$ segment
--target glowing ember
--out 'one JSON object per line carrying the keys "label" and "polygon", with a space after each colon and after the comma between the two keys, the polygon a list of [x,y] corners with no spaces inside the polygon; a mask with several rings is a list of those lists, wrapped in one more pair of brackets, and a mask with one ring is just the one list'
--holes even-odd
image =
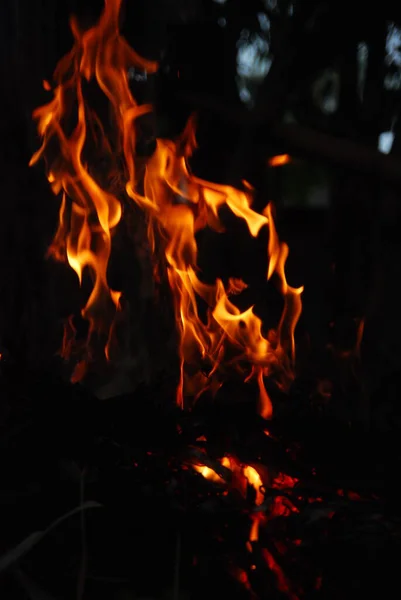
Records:
{"label": "glowing ember", "polygon": [[283,473],[279,473],[274,480],[272,484],[272,487],[278,489],[290,489],[294,487],[298,482],[299,480],[296,478]]}
{"label": "glowing ember", "polygon": [[212,469],[206,466],[204,466],[194,465],[194,469],[200,473],[205,479],[215,482],[220,483],[224,483],[224,480]]}
{"label": "glowing ember", "polygon": [[[251,485],[255,490],[256,493],[255,504],[258,505],[262,504],[264,499],[263,484],[261,477],[254,467],[248,465],[242,466],[237,464],[237,461],[233,458],[231,459],[226,456],[219,460],[220,464],[234,472],[235,472],[237,479],[242,479],[242,484],[240,487],[245,490],[247,484]],[[205,465],[193,465],[193,468],[205,478],[213,482],[224,483],[224,479],[211,468]]]}
{"label": "glowing ember", "polygon": [[264,522],[264,515],[261,513],[252,513],[250,516],[251,521],[251,525],[248,540],[246,544],[247,549],[251,554],[253,550],[252,542],[257,542],[259,539],[259,528],[260,524]]}
{"label": "glowing ember", "polygon": [[291,591],[290,585],[281,568],[276,561],[272,554],[265,548],[263,548],[262,553],[265,560],[271,571],[275,574],[277,582],[277,586],[280,591],[287,595],[290,600],[298,600],[298,596]]}
{"label": "glowing ember", "polygon": [[[203,465],[193,465],[193,468],[198,472],[206,479],[213,482],[218,483],[225,483],[223,478],[211,468],[207,466]],[[225,467],[230,469],[231,464],[229,457],[223,457],[220,462]]]}
{"label": "glowing ember", "polygon": [[264,499],[264,495],[261,491],[263,484],[259,474],[254,468],[250,466],[246,466],[243,470],[244,475],[247,480],[249,484],[253,486],[256,492],[256,499],[255,501],[256,505],[260,505]]}

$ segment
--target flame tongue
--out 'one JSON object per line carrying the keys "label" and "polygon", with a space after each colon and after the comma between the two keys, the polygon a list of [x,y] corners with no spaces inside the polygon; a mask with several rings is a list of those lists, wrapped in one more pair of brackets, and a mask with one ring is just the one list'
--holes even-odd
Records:
{"label": "flame tongue", "polygon": [[[191,173],[188,160],[196,147],[194,119],[190,119],[179,140],[157,140],[156,150],[147,162],[143,179],[137,173],[135,147],[137,118],[149,111],[150,106],[138,106],[130,91],[127,74],[132,65],[153,73],[157,65],[138,56],[120,35],[118,27],[121,0],[106,0],[104,11],[97,25],[82,33],[75,20],[70,20],[75,42],[72,51],[60,61],[55,73],[54,100],[34,112],[43,144],[31,161],[31,165],[44,155],[48,164],[48,177],[54,192],[62,195],[59,224],[50,252],[56,259],[68,261],[82,283],[85,270],[91,274],[93,285],[82,315],[90,322],[90,336],[96,332],[105,336],[105,353],[108,358],[115,311],[119,308],[120,292],[109,289],[107,271],[112,245],[112,235],[121,218],[122,211],[119,198],[111,192],[108,183],[116,173],[124,177],[127,195],[141,207],[148,217],[149,241],[156,256],[156,239],[164,239],[164,250],[180,339],[181,376],[176,400],[183,407],[185,396],[196,398],[207,389],[215,393],[230,373],[236,371],[246,381],[254,380],[259,388],[259,413],[266,418],[272,417],[272,406],[264,384],[264,377],[274,375],[283,387],[291,380],[294,355],[294,329],[301,311],[301,288],[295,290],[287,284],[284,268],[289,249],[277,239],[270,204],[262,215],[252,209],[252,187],[244,181],[244,190],[202,180]],[[241,281],[231,280],[227,289],[219,279],[213,284],[204,284],[199,277],[196,233],[208,226],[217,231],[224,230],[218,213],[224,205],[237,217],[245,221],[251,236],[256,237],[262,228],[268,226],[270,235],[268,250],[270,260],[267,278],[275,276],[284,299],[284,310],[276,331],[264,336],[261,321],[250,307],[242,312],[228,297],[247,286]],[[113,132],[88,105],[84,85],[86,81],[95,82],[108,101]],[[86,156],[95,151],[110,165],[103,179],[87,165]],[[199,299],[207,306],[206,318],[202,320],[198,311]],[[115,156],[120,156],[123,163],[123,173],[117,171]],[[71,133],[67,134],[67,127],[75,113],[76,123]],[[59,150],[54,157],[54,147]]]}
{"label": "flame tongue", "polygon": [[[191,173],[187,161],[194,147],[194,122],[190,120],[180,139],[175,142],[159,140],[154,154],[147,164],[145,178],[145,194],[141,195],[129,189],[130,196],[149,214],[151,238],[155,229],[160,230],[166,241],[165,251],[168,267],[168,275],[175,303],[177,325],[180,333],[181,379],[177,394],[177,401],[182,406],[186,395],[197,397],[208,388],[215,392],[220,387],[224,379],[222,367],[236,370],[243,374],[246,381],[254,379],[259,387],[259,413],[267,419],[272,416],[272,405],[264,385],[264,376],[278,373],[284,386],[291,380],[291,361],[294,357],[294,330],[301,311],[300,289],[291,288],[286,281],[284,267],[288,252],[287,246],[279,242],[269,205],[262,215],[252,209],[252,192],[247,184],[243,190],[202,180]],[[196,232],[208,226],[218,231],[223,230],[218,211],[225,204],[237,217],[245,220],[251,235],[255,237],[266,224],[270,230],[269,249],[270,260],[268,278],[275,273],[279,282],[279,288],[284,298],[284,309],[276,334],[262,335],[262,321],[255,315],[252,307],[242,312],[228,297],[234,291],[238,293],[247,286],[242,281],[230,282],[227,291],[219,278],[213,285],[204,284],[198,277]],[[208,306],[206,322],[201,319],[198,312],[199,298]],[[196,362],[203,367],[194,372],[193,366]],[[205,368],[209,375],[202,374]]]}
{"label": "flame tongue", "polygon": [[[63,193],[59,216],[59,225],[49,252],[56,260],[66,260],[76,273],[81,284],[84,272],[88,270],[93,283],[91,292],[81,315],[90,323],[87,352],[89,357],[92,333],[100,334],[104,339],[105,352],[107,357],[115,310],[119,308],[120,292],[110,290],[107,279],[107,269],[111,251],[112,232],[120,221],[122,212],[119,199],[100,183],[100,173],[95,174],[86,164],[85,156],[100,143],[100,155],[111,165],[115,164],[113,153],[124,152],[127,172],[131,181],[135,178],[134,161],[135,132],[133,125],[134,119],[150,110],[147,106],[138,107],[129,90],[127,75],[128,68],[134,65],[152,72],[156,70],[156,64],[139,57],[119,34],[118,25],[121,0],[106,0],[104,11],[97,25],[85,32],[81,32],[76,21],[71,18],[71,27],[74,37],[74,46],[70,53],[60,60],[54,75],[56,84],[52,102],[34,111],[34,117],[38,122],[38,130],[43,140],[41,147],[32,158],[30,164],[34,164],[44,155],[48,166],[48,178],[55,194]],[[109,101],[111,118],[116,125],[117,139],[108,138],[106,130],[96,113],[89,108],[84,92],[84,81],[95,81]],[[111,179],[116,171],[112,165],[105,179]],[[70,134],[69,129],[75,113],[76,124]],[[68,342],[65,347],[72,347]]]}

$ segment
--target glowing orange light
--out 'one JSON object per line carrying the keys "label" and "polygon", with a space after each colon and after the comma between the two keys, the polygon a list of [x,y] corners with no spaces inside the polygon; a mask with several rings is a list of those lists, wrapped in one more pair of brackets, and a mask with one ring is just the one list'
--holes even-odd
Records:
{"label": "glowing orange light", "polygon": [[274,167],[282,166],[287,164],[291,162],[291,158],[290,155],[286,154],[281,154],[283,155],[277,155],[273,157],[271,157],[268,161],[269,166]]}
{"label": "glowing orange light", "polygon": [[[84,376],[92,355],[92,340],[102,339],[105,357],[110,360],[116,317],[121,308],[121,292],[111,289],[108,280],[108,268],[114,233],[122,216],[121,197],[111,192],[107,182],[117,177],[123,180],[126,193],[147,215],[149,244],[154,252],[156,274],[160,261],[156,240],[163,238],[164,257],[174,303],[176,323],[179,334],[180,380],[177,390],[177,403],[181,406],[190,405],[207,389],[214,395],[232,372],[247,382],[253,381],[259,390],[258,413],[266,419],[272,418],[273,406],[265,386],[265,377],[274,377],[280,387],[286,389],[292,381],[295,352],[294,330],[301,312],[301,288],[291,288],[287,283],[284,270],[289,248],[278,240],[270,204],[262,214],[252,208],[254,189],[244,180],[242,189],[203,180],[191,172],[188,161],[197,147],[195,118],[191,117],[181,135],[175,140],[157,139],[155,151],[139,169],[137,155],[138,119],[151,110],[150,106],[137,104],[130,89],[128,71],[133,67],[152,73],[157,69],[156,63],[140,58],[119,33],[120,0],[106,0],[104,12],[95,26],[86,31],[80,29],[75,19],[70,20],[75,43],[70,53],[60,60],[54,75],[53,101],[34,112],[43,144],[31,159],[31,165],[43,157],[47,160],[47,177],[54,193],[61,196],[59,223],[50,251],[53,258],[66,261],[77,275],[80,284],[90,276],[92,281],[91,291],[81,314],[90,324],[86,354],[73,379]],[[251,307],[241,311],[229,298],[244,291],[248,284],[232,277],[226,287],[220,279],[211,284],[203,284],[198,264],[197,232],[207,227],[219,232],[223,230],[219,212],[223,206],[246,223],[250,235],[256,238],[266,226],[269,232],[268,253],[269,260],[268,279],[274,275],[284,299],[284,308],[277,328],[264,334],[262,322]],[[110,133],[110,122],[103,123],[91,106],[85,92],[87,80],[96,84],[108,101],[114,130]],[[98,173],[87,164],[94,147],[106,166],[106,172]],[[67,324],[62,352],[71,352],[74,329]],[[199,300],[206,306],[206,318],[202,320],[198,311]],[[274,158],[275,164],[284,163],[284,156]],[[72,132],[68,129],[71,113],[74,126]]]}
{"label": "glowing orange light", "polygon": [[[199,473],[206,479],[213,482],[218,483],[224,483],[224,479],[210,467],[203,465],[192,465],[194,469]],[[227,457],[223,457],[219,462],[226,468],[230,469],[230,459]]]}
{"label": "glowing orange light", "polygon": [[256,492],[256,498],[255,502],[258,506],[264,501],[264,495],[261,490],[263,484],[259,474],[254,468],[250,466],[246,466],[243,470],[244,475],[247,480],[249,484],[253,486]]}
{"label": "glowing orange light", "polygon": [[[42,138],[42,146],[32,157],[30,164],[35,164],[42,156],[46,161],[49,181],[55,194],[62,195],[59,217],[59,225],[49,252],[55,259],[65,261],[73,268],[82,284],[84,272],[88,272],[93,282],[92,290],[81,315],[90,322],[86,363],[91,355],[91,340],[94,334],[102,338],[106,357],[109,358],[109,347],[115,313],[119,308],[120,293],[110,289],[107,279],[107,269],[111,250],[112,234],[120,220],[122,212],[119,198],[112,194],[102,182],[104,173],[94,173],[87,165],[87,148],[99,146],[102,150],[103,157],[111,166],[108,175],[112,179],[115,166],[114,156],[122,148],[126,154],[128,172],[133,179],[135,134],[132,124],[137,117],[147,111],[149,107],[139,107],[133,98],[129,89],[127,72],[129,67],[137,66],[151,72],[155,71],[157,65],[138,56],[119,34],[119,16],[121,0],[106,0],[104,11],[97,25],[86,31],[81,31],[75,19],[70,20],[74,41],[73,49],[60,60],[54,74],[53,101],[33,111],[39,133]],[[83,94],[85,81],[95,81],[109,101],[118,135],[116,142],[107,136],[105,128]],[[70,120],[74,121],[75,112],[76,127],[69,132]],[[51,90],[49,82],[43,82],[44,89]],[[84,374],[86,369],[82,367],[76,373]],[[65,343],[64,348],[71,349],[71,343]]]}

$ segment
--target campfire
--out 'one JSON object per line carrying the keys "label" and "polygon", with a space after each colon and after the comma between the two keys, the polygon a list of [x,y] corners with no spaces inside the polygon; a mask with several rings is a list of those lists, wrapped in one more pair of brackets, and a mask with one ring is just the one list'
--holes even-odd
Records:
{"label": "campfire", "polygon": [[[337,521],[352,520],[361,505],[369,524],[380,497],[372,490],[358,491],[347,481],[320,471],[314,445],[306,441],[311,423],[292,407],[303,384],[297,356],[296,328],[302,313],[302,288],[288,284],[285,265],[291,249],[279,238],[275,205],[269,200],[261,210],[254,208],[256,191],[246,179],[238,187],[206,180],[196,175],[191,165],[198,150],[196,112],[192,113],[181,133],[173,139],[156,137],[154,106],[138,101],[132,90],[132,72],[144,79],[157,73],[160,65],[139,55],[120,33],[121,0],[107,0],[97,24],[85,30],[73,16],[69,22],[74,41],[71,51],[58,62],[53,79],[42,83],[51,100],[33,112],[41,142],[29,165],[44,164],[49,184],[60,206],[58,225],[47,255],[75,272],[82,294],[82,310],[66,319],[60,351],[75,390],[103,372],[118,374],[127,351],[124,340],[133,317],[124,284],[115,287],[110,274],[121,229],[135,217],[146,231],[146,252],[151,258],[152,283],[156,289],[168,281],[169,299],[158,294],[155,311],[171,302],[177,369],[171,376],[174,384],[161,399],[172,409],[158,415],[153,403],[143,417],[124,406],[127,416],[123,438],[128,439],[142,428],[148,432],[159,422],[160,439],[151,433],[130,444],[128,456],[118,449],[119,461],[129,473],[133,494],[146,522],[146,504],[153,495],[179,521],[174,535],[171,595],[176,600],[189,591],[195,599],[209,593],[212,576],[219,577],[215,595],[248,598],[333,598],[325,585],[324,567],[317,556]],[[203,267],[199,241],[207,230],[224,237],[234,219],[245,225],[249,237],[264,244],[265,282],[281,296],[281,312],[274,324],[263,319],[247,277],[239,278],[237,272],[214,278]],[[333,383],[321,376],[306,393],[320,409],[331,395]],[[341,358],[358,364],[364,320],[357,322],[357,346]],[[101,452],[114,456],[106,417],[102,425]],[[293,161],[289,154],[282,153],[269,157],[268,168],[279,169]],[[81,570],[77,597],[84,598],[85,570]],[[95,507],[81,498],[81,511]],[[113,411],[120,411],[118,399],[115,403]]]}
{"label": "campfire", "polygon": [[[177,392],[177,402],[183,409],[208,389],[216,393],[230,370],[238,370],[246,381],[256,380],[259,390],[259,414],[265,418],[272,417],[272,406],[264,384],[264,377],[275,377],[278,386],[286,389],[293,378],[295,355],[294,330],[301,312],[301,288],[294,289],[286,282],[285,269],[288,248],[277,236],[270,203],[260,215],[252,209],[252,188],[245,180],[241,190],[201,180],[190,172],[189,160],[196,148],[195,118],[191,118],[178,141],[156,139],[156,149],[140,168],[136,148],[140,118],[151,111],[151,106],[138,104],[130,91],[128,73],[132,66],[153,73],[158,66],[138,56],[118,33],[120,2],[108,2],[98,25],[82,33],[74,19],[70,22],[75,41],[74,49],[59,63],[55,73],[54,99],[34,112],[43,144],[30,163],[35,164],[43,155],[47,160],[47,175],[55,195],[62,194],[59,224],[50,252],[57,260],[66,260],[81,282],[86,270],[92,278],[93,287],[81,315],[90,323],[83,357],[72,376],[74,381],[81,379],[90,365],[95,336],[103,339],[105,359],[111,360],[117,312],[122,310],[121,291],[112,290],[106,279],[114,231],[123,216],[121,201],[105,185],[101,185],[86,156],[89,147],[98,146],[107,159],[110,171],[101,174],[107,183],[117,176],[124,181],[126,195],[146,213],[149,243],[154,256],[155,274],[166,265],[175,311],[179,340],[181,371]],[[226,285],[219,279],[211,285],[202,282],[197,261],[198,253],[196,235],[206,227],[219,231],[224,231],[219,212],[226,205],[236,217],[246,222],[250,235],[257,237],[263,227],[269,228],[267,279],[274,278],[284,299],[282,317],[276,328],[263,334],[261,321],[251,307],[242,312],[229,298],[247,288],[246,282],[230,278]],[[85,82],[96,82],[110,103],[112,129],[110,133],[85,98]],[[62,353],[67,359],[74,347],[71,328],[67,328]],[[77,110],[77,123],[73,131],[66,133],[66,119]],[[206,316],[202,319],[199,308],[200,300],[206,305]],[[120,155],[122,164],[115,165],[114,154]]]}

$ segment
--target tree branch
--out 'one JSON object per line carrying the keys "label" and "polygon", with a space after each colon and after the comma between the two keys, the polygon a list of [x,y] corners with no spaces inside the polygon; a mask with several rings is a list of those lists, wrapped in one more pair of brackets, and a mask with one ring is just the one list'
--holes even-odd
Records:
{"label": "tree branch", "polygon": [[274,143],[283,146],[283,151],[301,158],[307,158],[363,173],[369,176],[375,176],[397,185],[401,185],[401,160],[393,155],[385,155],[374,149],[356,141],[336,137],[327,133],[320,132],[296,123],[287,124],[268,119],[259,113],[248,112],[241,106],[226,105],[214,97],[205,95],[195,95],[185,92],[177,93],[177,99],[192,106],[196,110],[207,110],[217,115],[224,120],[239,126],[245,126],[251,128],[255,141],[263,141],[268,145]]}

